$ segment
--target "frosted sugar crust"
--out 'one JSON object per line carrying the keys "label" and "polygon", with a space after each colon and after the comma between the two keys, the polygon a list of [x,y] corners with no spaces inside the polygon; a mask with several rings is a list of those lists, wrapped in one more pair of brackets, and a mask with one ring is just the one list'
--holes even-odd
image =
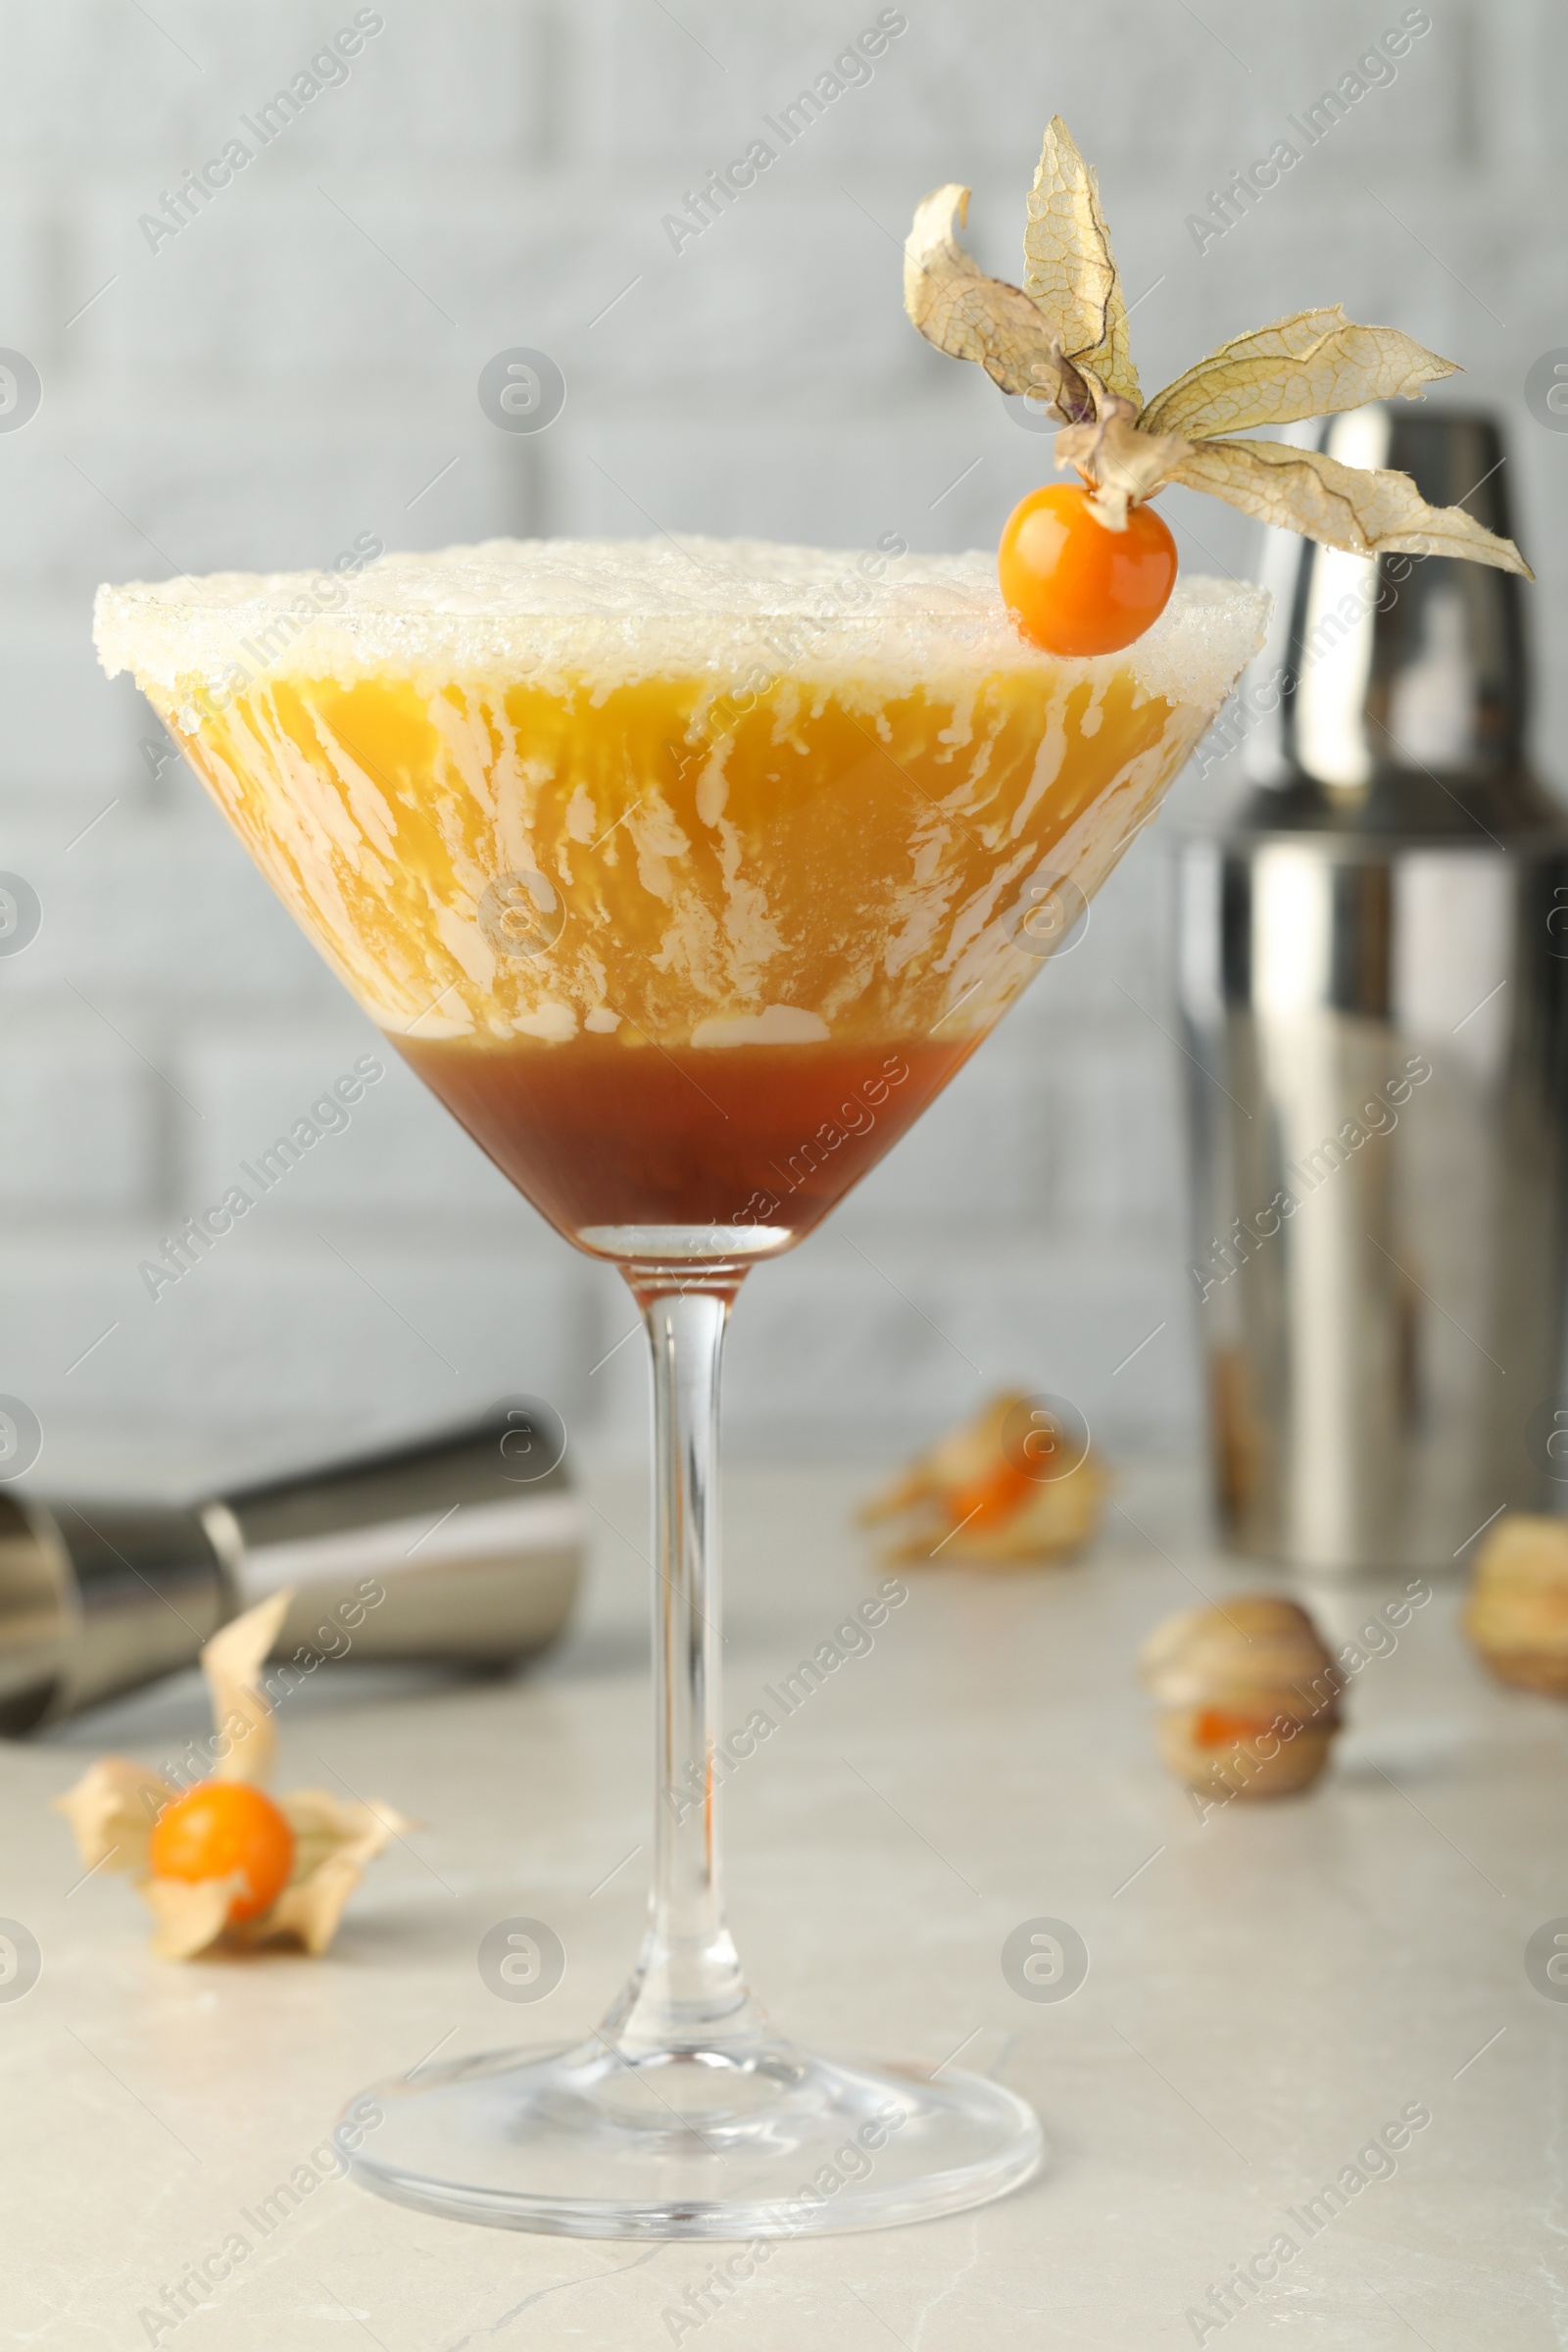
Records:
{"label": "frosted sugar crust", "polygon": [[1045,655],[1021,639],[999,594],[993,554],[885,557],[756,541],[660,537],[635,541],[498,540],[429,554],[385,554],[357,572],[227,573],[98,589],[94,640],[108,675],[129,669],[140,685],[177,703],[193,733],[208,710],[267,677],[356,679],[388,673],[429,682],[499,678],[604,692],[653,674],[699,676],[716,691],[760,691],[772,676],[819,682],[841,692],[862,683],[878,697],[1000,671],[1079,674],[1098,685],[1119,671],[1147,695],[1187,707],[1215,708],[1260,643],[1270,601],[1262,588],[1185,576],[1160,620],[1125,652],[1078,662]]}

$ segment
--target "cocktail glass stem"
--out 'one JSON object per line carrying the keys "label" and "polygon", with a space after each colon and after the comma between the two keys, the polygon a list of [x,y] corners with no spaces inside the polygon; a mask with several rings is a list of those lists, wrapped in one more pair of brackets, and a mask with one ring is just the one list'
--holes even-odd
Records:
{"label": "cocktail glass stem", "polygon": [[773,2238],[912,2222],[985,2201],[1027,2179],[1042,2158],[1041,2129],[1025,2103],[1001,2085],[943,2068],[892,2064],[872,2069],[817,2055],[773,2031],[747,1986],[724,1916],[719,1868],[719,1686],[721,1647],[717,1464],[720,1359],[727,1321],[745,1267],[693,1257],[680,1264],[621,1261],[652,1343],[655,1443],[653,1581],[655,1799],[652,1895],[640,1959],[626,1986],[590,2037],[551,2051],[502,2050],[376,2085],[380,2123],[353,2159],[357,2179],[415,2207],[498,2226],[599,2237]]}
{"label": "cocktail glass stem", "polygon": [[732,1270],[689,1269],[675,1275],[626,1269],[649,1338],[653,1359],[654,1477],[652,1611],[654,1670],[655,1814],[649,1921],[637,1971],[605,2021],[604,2033],[629,2060],[649,2050],[672,2051],[744,2037],[763,2021],[747,1988],[724,1916],[719,1854],[719,1790],[715,1768],[722,1642],[718,1481],[719,1386],[725,1326],[742,1275]]}

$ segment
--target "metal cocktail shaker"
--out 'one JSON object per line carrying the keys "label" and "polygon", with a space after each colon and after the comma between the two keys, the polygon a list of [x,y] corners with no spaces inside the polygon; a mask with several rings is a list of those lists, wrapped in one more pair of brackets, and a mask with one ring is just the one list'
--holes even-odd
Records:
{"label": "metal cocktail shaker", "polygon": [[[1524,768],[1525,662],[1517,579],[1481,565],[1445,559],[1360,558],[1274,534],[1274,633],[1238,706],[1250,792],[1225,830],[1187,839],[1178,850],[1179,1000],[1189,1048],[1194,1198],[1192,1279],[1206,1350],[1215,1489],[1230,1546],[1309,1573],[1454,1569],[1483,1526],[1506,1506],[1539,1507],[1568,1467],[1568,1397],[1559,1399],[1568,1191],[1568,822]],[[1485,417],[1411,413],[1373,406],[1332,422],[1322,446],[1346,463],[1408,471],[1429,503],[1461,505],[1493,529],[1508,532],[1500,435]]]}
{"label": "metal cocktail shaker", "polygon": [[206,1640],[232,1616],[287,1585],[297,1589],[272,1652],[307,1672],[330,1657],[496,1663],[516,1660],[547,1644],[566,1624],[579,1579],[584,1520],[562,1464],[565,1437],[558,1416],[533,1399],[510,1399],[485,1419],[426,1440],[180,1506],[34,1500],[28,1493],[0,1493],[0,1734],[14,1736],[193,1663]]}

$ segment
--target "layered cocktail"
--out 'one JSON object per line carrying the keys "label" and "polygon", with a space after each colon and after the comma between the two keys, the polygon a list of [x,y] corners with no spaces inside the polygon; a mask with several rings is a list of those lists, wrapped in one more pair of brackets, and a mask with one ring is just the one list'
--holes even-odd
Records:
{"label": "layered cocktail", "polygon": [[318,582],[224,577],[113,592],[99,612],[105,659],[133,669],[257,861],[360,1002],[498,1163],[570,1241],[620,1257],[631,1235],[720,1232],[751,1255],[797,1241],[892,1144],[984,1036],[1147,817],[1251,645],[1257,594],[1188,584],[1169,621],[1115,661],[1055,662],[1025,644],[1006,619],[984,558],[901,561],[872,581],[852,557],[732,543],[515,544],[383,561],[318,609]]}
{"label": "layered cocktail", "polygon": [[[387,2121],[355,2160],[361,2178],[407,2202],[508,2226],[612,2235],[769,2235],[906,2220],[977,2202],[1021,2180],[1039,2160],[1039,2126],[1011,2093],[962,2074],[846,2066],[802,2052],[772,2032],[743,1980],[719,1901],[714,1749],[719,1643],[713,1482],[719,1343],[747,1267],[794,1245],[869,1169],[992,1029],[1142,826],[1260,639],[1261,592],[1188,581],[1135,646],[1096,659],[1056,659],[1024,641],[1000,601],[989,558],[880,560],[745,543],[509,544],[383,560],[343,578],[223,576],[101,591],[96,634],[107,668],[132,670],[265,873],[363,1006],[505,1172],[573,1245],[624,1268],[653,1339],[656,1403],[656,1824],[651,1922],[636,1975],[597,2034],[566,2051],[432,2068],[386,2095]],[[829,2202],[809,2192],[814,2170],[851,2144],[866,2159]]]}

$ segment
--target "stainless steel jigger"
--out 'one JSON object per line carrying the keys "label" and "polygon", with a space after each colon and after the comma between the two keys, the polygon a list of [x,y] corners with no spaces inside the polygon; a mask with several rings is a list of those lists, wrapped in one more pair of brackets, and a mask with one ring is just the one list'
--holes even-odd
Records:
{"label": "stainless steel jigger", "polygon": [[[1271,533],[1275,629],[1238,706],[1250,793],[1229,826],[1179,846],[1179,1000],[1194,1062],[1189,1089],[1194,1166],[1193,1287],[1207,1358],[1215,1491],[1225,1537],[1236,1551],[1323,1575],[1393,1569],[1452,1573],[1483,1526],[1505,1506],[1540,1508],[1568,1476],[1567,1396],[1559,1397],[1568,1188],[1568,822],[1524,767],[1525,663],[1518,580],[1487,566],[1445,559],[1360,558]],[[1509,531],[1501,438],[1485,417],[1409,410],[1372,407],[1333,421],[1322,446],[1346,463],[1406,470],[1431,504],[1459,504],[1495,531]]]}
{"label": "stainless steel jigger", "polygon": [[179,1507],[35,1500],[24,1491],[0,1492],[0,1734],[14,1736],[193,1663],[204,1642],[233,1615],[288,1585],[296,1592],[271,1653],[309,1670],[334,1656],[494,1664],[519,1659],[547,1644],[566,1624],[579,1577],[584,1520],[562,1464],[565,1437],[558,1416],[532,1399],[513,1399],[482,1421],[416,1443]]}

